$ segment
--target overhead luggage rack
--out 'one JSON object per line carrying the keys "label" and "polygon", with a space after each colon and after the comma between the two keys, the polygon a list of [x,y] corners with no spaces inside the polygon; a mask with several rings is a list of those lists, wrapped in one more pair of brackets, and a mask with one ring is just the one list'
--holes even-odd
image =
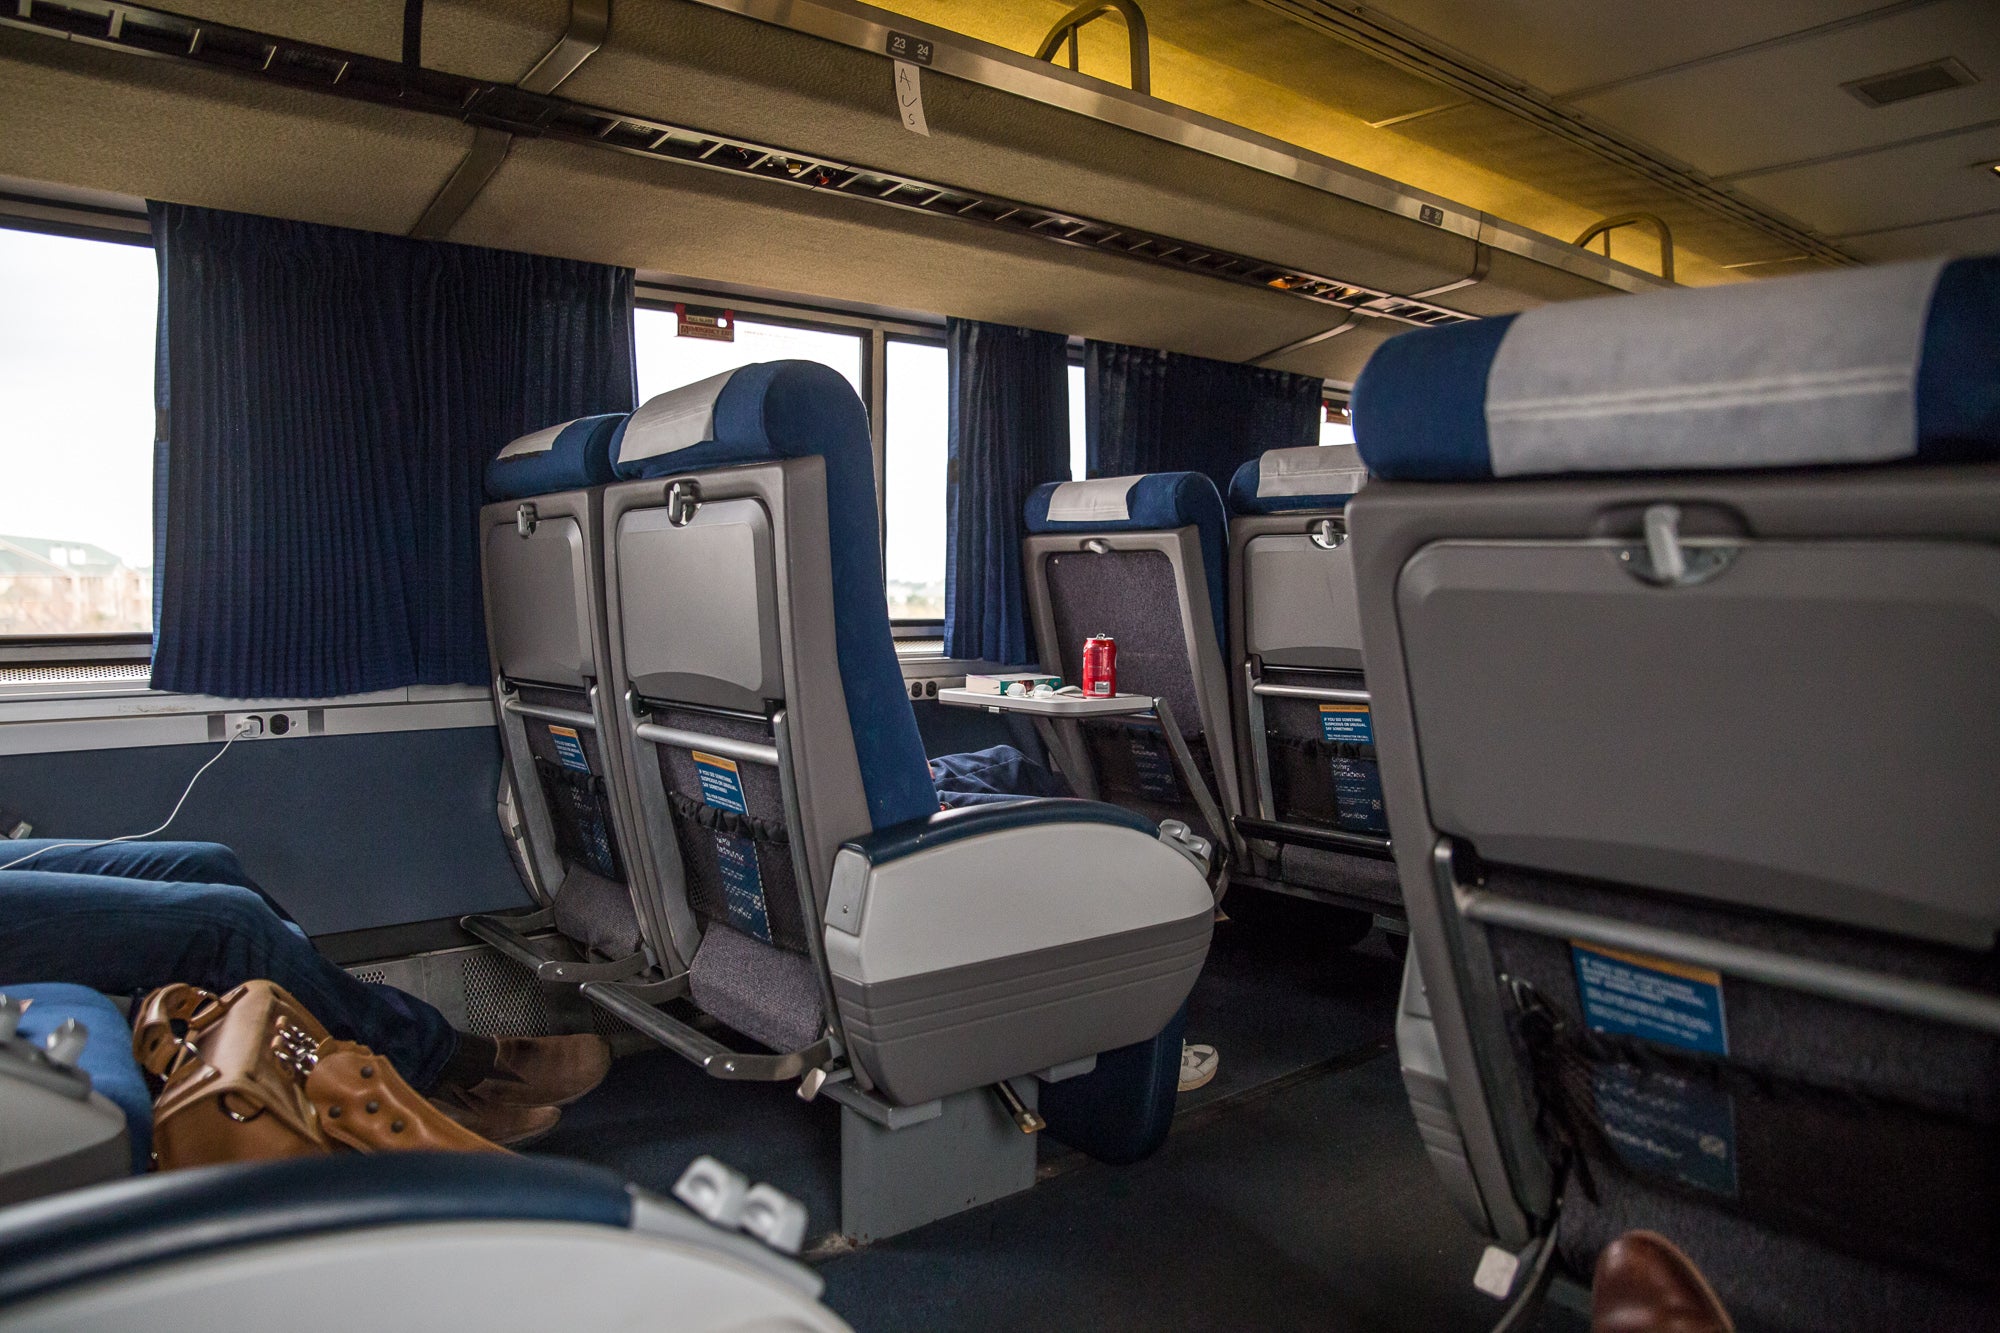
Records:
{"label": "overhead luggage rack", "polygon": [[520,136],[549,138],[840,195],[900,209],[948,218],[1280,293],[1369,317],[1420,327],[1466,322],[1477,317],[1429,301],[1253,257],[971,190],[591,106],[557,96],[143,7],[97,0],[15,0],[14,13],[0,15],[3,25],[155,58],[166,58],[375,104],[446,117]]}

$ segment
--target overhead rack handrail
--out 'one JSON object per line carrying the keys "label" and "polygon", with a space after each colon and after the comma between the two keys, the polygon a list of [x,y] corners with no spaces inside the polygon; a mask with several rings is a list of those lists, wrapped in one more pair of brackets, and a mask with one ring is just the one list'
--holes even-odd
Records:
{"label": "overhead rack handrail", "polygon": [[113,0],[15,0],[15,9],[0,8],[0,25],[139,55],[170,60],[399,110],[444,116],[464,123],[814,190],[1112,255],[1340,308],[1354,315],[1420,327],[1466,322],[1478,317],[1429,301],[1228,251],[969,189],[875,169],[660,120],[594,107],[556,95],[384,59]]}
{"label": "overhead rack handrail", "polygon": [[1587,248],[1589,242],[1602,236],[1604,240],[1604,254],[1609,259],[1611,255],[1610,231],[1633,225],[1651,226],[1657,234],[1660,251],[1660,276],[1670,284],[1675,281],[1672,233],[1666,221],[1657,215],[1644,212],[1634,212],[1604,219],[1592,225],[1576,238],[1573,244],[1581,248]]}
{"label": "overhead rack handrail", "polygon": [[1132,0],[1086,0],[1059,20],[1044,38],[1035,55],[1036,60],[1053,61],[1060,48],[1067,42],[1069,69],[1079,70],[1078,34],[1081,28],[1114,11],[1123,17],[1127,29],[1130,58],[1130,87],[1134,92],[1150,96],[1150,45],[1148,24],[1138,5]]}

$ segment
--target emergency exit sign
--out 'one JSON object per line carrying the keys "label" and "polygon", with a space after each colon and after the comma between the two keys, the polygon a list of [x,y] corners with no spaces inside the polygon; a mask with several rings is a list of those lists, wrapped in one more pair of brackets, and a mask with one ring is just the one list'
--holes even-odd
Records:
{"label": "emergency exit sign", "polygon": [[733,343],[735,327],[734,311],[676,304],[677,336]]}

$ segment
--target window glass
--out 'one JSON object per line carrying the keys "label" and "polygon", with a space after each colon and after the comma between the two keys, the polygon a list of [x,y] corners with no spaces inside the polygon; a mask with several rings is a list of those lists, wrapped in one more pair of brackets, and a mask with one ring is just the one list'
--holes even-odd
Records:
{"label": "window glass", "polygon": [[943,346],[892,339],[887,342],[885,426],[885,571],[890,615],[893,620],[934,620],[943,618],[946,547],[948,396],[947,352]]}
{"label": "window glass", "polygon": [[[885,567],[891,618],[898,620],[943,619],[946,557],[948,432],[948,360],[943,346],[891,338],[886,347]],[[1085,477],[1084,367],[1072,364],[1067,375],[1070,476],[1075,480]]]}
{"label": "window glass", "polygon": [[1085,373],[1082,364],[1070,364],[1067,374],[1070,459],[1071,480],[1081,480],[1087,477],[1087,447],[1085,405]]}
{"label": "window glass", "polygon": [[153,391],[157,277],[150,247],[0,229],[0,479],[0,635],[29,636],[147,632],[152,626]]}
{"label": "window glass", "polygon": [[781,359],[798,359],[822,362],[845,376],[864,399],[862,364],[864,339],[860,335],[748,320],[736,320],[732,342],[678,336],[679,321],[673,310],[643,309],[635,310],[634,333],[639,399],[642,403],[660,394],[748,364]]}
{"label": "window glass", "polygon": [[1352,424],[1349,420],[1336,421],[1324,419],[1324,413],[1318,443],[1322,445],[1345,444],[1352,444],[1355,440]]}

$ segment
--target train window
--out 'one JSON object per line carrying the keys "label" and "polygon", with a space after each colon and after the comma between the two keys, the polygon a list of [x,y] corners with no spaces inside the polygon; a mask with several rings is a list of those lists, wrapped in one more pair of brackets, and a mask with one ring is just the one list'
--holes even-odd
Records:
{"label": "train window", "polygon": [[948,400],[947,354],[943,345],[892,338],[886,344],[885,462],[884,466],[885,574],[891,619],[901,621],[942,621],[944,614]]}
{"label": "train window", "polygon": [[158,276],[151,247],[0,228],[0,293],[5,293],[0,329],[0,511],[0,637],[149,633],[152,624],[154,375]]}
{"label": "train window", "polygon": [[1081,480],[1087,478],[1087,447],[1085,403],[1085,372],[1082,364],[1072,363],[1067,371],[1068,405],[1068,419],[1071,480]]}
{"label": "train window", "polygon": [[[940,344],[891,337],[887,340],[884,491],[886,583],[893,621],[941,621],[944,615],[949,391],[947,353]],[[1083,366],[1068,367],[1069,464],[1073,480],[1085,477],[1085,454]]]}
{"label": "train window", "polygon": [[821,362],[841,373],[865,399],[863,376],[864,335],[780,323],[741,319],[735,321],[730,342],[679,335],[679,319],[673,310],[643,307],[634,312],[634,336],[639,401],[744,365],[779,359],[800,359]]}
{"label": "train window", "polygon": [[1341,419],[1334,420],[1330,412],[1323,415],[1318,441],[1319,445],[1350,444],[1356,442],[1350,418],[1343,414]]}

